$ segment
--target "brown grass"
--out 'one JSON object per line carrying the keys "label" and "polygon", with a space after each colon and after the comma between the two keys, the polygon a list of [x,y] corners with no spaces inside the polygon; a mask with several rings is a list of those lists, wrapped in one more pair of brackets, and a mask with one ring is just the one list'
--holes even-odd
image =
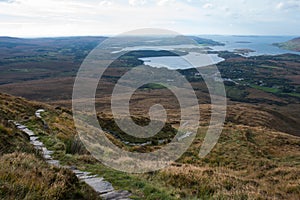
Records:
{"label": "brown grass", "polygon": [[0,197],[7,199],[72,199],[97,199],[97,194],[86,186],[81,184],[73,173],[68,170],[51,167],[45,162],[38,159],[32,155],[24,153],[16,152],[17,153],[7,154],[0,158]]}
{"label": "brown grass", "polygon": [[[277,126],[271,127],[274,123],[288,122],[289,120],[283,119],[278,115],[263,108],[241,104],[229,106],[230,121],[228,121],[217,144],[211,153],[203,159],[198,158],[198,153],[205,135],[207,126],[200,128],[195,140],[188,150],[173,166],[157,172],[141,175],[121,174],[113,170],[109,170],[109,173],[105,175],[108,180],[111,180],[122,189],[123,186],[128,190],[136,184],[134,182],[129,186],[124,186],[123,182],[126,182],[127,178],[133,176],[145,183],[152,186],[163,187],[172,192],[170,198],[181,199],[297,199],[300,195],[299,185],[300,185],[300,138],[275,130]],[[45,130],[42,124],[37,121],[34,117],[30,117],[27,121],[37,132],[41,132],[47,146],[56,151],[55,155],[69,165],[75,164],[84,169],[93,169],[98,173],[108,172],[106,168],[100,164],[88,154],[78,155],[78,152],[73,151],[75,155],[66,153],[67,140],[77,142],[73,139],[76,135],[72,118],[67,109],[54,109],[49,106],[47,111],[44,115],[46,121],[51,129]],[[133,150],[111,136],[109,138],[121,147],[127,150]],[[155,150],[155,146],[148,147],[143,147],[144,152]],[[203,110],[209,110],[209,105],[202,105]],[[109,118],[112,116],[102,113],[101,116]],[[6,110],[9,114],[14,111],[12,105],[11,110]],[[203,115],[209,117],[209,112],[204,112]],[[141,193],[138,189],[134,188],[137,194]],[[28,103],[29,110],[34,108]],[[141,183],[136,182],[137,185]]]}

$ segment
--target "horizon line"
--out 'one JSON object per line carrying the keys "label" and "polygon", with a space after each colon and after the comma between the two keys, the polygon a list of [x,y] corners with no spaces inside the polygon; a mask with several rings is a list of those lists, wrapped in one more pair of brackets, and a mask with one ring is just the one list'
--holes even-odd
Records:
{"label": "horizon line", "polygon": [[[11,38],[30,39],[34,39],[53,38],[62,38],[81,37],[114,37],[119,35],[108,34],[98,35],[90,35],[86,34],[88,35],[66,35],[48,36],[16,36],[0,35],[0,38]],[[265,36],[274,37],[300,37],[300,35],[282,34],[269,34],[271,35],[265,34],[180,34],[178,35],[189,36],[237,36],[246,37],[244,36],[253,37],[261,37]]]}

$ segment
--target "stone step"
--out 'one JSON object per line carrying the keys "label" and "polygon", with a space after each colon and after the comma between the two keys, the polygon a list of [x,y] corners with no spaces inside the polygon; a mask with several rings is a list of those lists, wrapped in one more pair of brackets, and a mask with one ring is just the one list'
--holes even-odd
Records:
{"label": "stone step", "polygon": [[57,160],[49,159],[51,160],[46,160],[47,163],[51,165],[53,165],[59,167],[60,167],[60,164],[58,160]]}
{"label": "stone step", "polygon": [[31,136],[30,139],[30,141],[34,141],[38,140],[38,137],[34,136]]}
{"label": "stone step", "polygon": [[30,141],[30,143],[34,146],[43,147],[44,146],[43,143],[37,140],[33,141]]}
{"label": "stone step", "polygon": [[47,160],[51,160],[53,158],[49,155],[43,155],[43,158]]}
{"label": "stone step", "polygon": [[111,183],[108,182],[103,180],[103,178],[92,178],[90,179],[86,179],[82,180],[84,181],[94,189],[97,193],[102,194],[114,191],[114,189]]}
{"label": "stone step", "polygon": [[19,124],[17,124],[17,128],[21,130],[23,130],[27,128],[26,126]]}
{"label": "stone step", "polygon": [[110,192],[100,195],[103,199],[108,200],[124,200],[131,199],[128,197],[132,194],[127,191],[113,191],[111,192]]}
{"label": "stone step", "polygon": [[35,114],[37,118],[42,119],[41,114],[41,112],[45,112],[45,110],[44,109],[40,109],[36,111]]}
{"label": "stone step", "polygon": [[32,131],[27,128],[23,129],[19,129],[21,130],[27,134],[29,136],[35,136],[34,132]]}
{"label": "stone step", "polygon": [[53,153],[54,152],[49,150],[45,147],[43,147],[42,150],[43,154],[46,155],[52,155]]}
{"label": "stone step", "polygon": [[80,180],[91,179],[97,177],[97,175],[86,175],[88,176],[85,175],[83,176],[77,176]]}

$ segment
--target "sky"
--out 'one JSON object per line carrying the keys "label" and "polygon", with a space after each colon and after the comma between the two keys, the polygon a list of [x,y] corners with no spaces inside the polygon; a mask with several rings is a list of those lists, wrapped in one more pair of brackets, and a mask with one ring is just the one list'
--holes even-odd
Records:
{"label": "sky", "polygon": [[300,0],[180,0],[74,0],[0,0],[0,36],[33,37],[70,36],[93,35],[116,35],[129,31],[142,28],[161,28],[171,30],[183,34],[209,34],[242,35],[300,35]]}

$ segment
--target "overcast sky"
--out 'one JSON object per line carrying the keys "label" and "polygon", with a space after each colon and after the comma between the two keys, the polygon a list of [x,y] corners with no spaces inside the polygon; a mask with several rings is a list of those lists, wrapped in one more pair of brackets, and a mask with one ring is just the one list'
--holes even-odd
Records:
{"label": "overcast sky", "polygon": [[300,0],[181,0],[183,1],[175,0],[0,0],[0,36],[17,36],[28,37],[90,35],[113,35],[140,28],[164,28],[184,34],[227,34],[250,35],[300,35]]}

